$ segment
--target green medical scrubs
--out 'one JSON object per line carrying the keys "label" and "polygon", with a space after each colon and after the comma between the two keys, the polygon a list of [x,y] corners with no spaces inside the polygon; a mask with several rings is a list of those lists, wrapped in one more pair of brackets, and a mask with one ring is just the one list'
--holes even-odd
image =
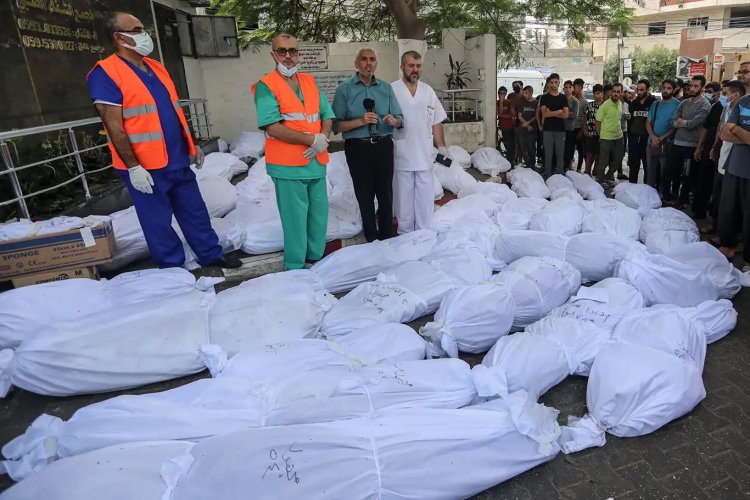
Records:
{"label": "green medical scrubs", "polygon": [[[281,219],[284,237],[284,265],[286,269],[303,269],[306,260],[317,260],[321,258],[325,249],[328,214],[328,204],[326,180],[326,166],[314,158],[305,166],[287,166],[267,163],[266,168],[274,183],[277,203]],[[262,81],[256,85],[254,98],[257,110],[259,128],[263,129],[269,125],[282,121],[278,102],[268,87]],[[320,97],[320,121],[336,118],[326,97],[321,90]],[[299,98],[303,102],[301,90],[293,89]]]}

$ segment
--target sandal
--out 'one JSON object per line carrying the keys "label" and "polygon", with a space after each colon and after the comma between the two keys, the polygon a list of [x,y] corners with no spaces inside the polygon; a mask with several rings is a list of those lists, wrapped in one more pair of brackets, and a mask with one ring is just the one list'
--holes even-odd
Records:
{"label": "sandal", "polygon": [[721,248],[720,240],[719,237],[712,237],[707,240],[708,243],[717,248]]}
{"label": "sandal", "polygon": [[750,272],[750,264],[745,264],[747,265],[744,265],[741,271],[743,274],[749,272]]}

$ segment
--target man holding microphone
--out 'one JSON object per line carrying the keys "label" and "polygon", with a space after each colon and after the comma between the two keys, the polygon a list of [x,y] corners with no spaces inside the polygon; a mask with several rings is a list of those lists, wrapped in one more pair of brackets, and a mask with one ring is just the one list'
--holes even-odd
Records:
{"label": "man holding microphone", "polygon": [[[355,61],[356,75],[340,83],[336,91],[333,104],[333,111],[336,117],[333,124],[334,133],[342,133],[345,141],[345,153],[361,215],[364,234],[367,241],[384,240],[392,236],[392,221],[394,153],[393,130],[403,126],[402,113],[390,84],[374,77],[377,66],[377,54],[373,49],[365,48],[358,51]],[[375,196],[378,202],[377,221],[375,215]]]}

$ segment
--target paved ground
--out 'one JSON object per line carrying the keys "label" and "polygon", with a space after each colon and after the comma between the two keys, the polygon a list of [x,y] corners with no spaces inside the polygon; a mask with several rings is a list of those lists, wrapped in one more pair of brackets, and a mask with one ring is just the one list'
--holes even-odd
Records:
{"label": "paved ground", "polygon": [[[750,291],[745,290],[735,298],[734,303],[739,313],[739,320],[736,330],[723,340],[709,346],[704,375],[707,397],[692,413],[647,436],[627,439],[607,436],[607,444],[601,448],[591,449],[569,456],[560,454],[552,461],[520,475],[477,496],[481,500],[515,498],[712,498],[721,499],[750,498]],[[42,397],[20,390],[14,390],[6,400],[0,400],[0,445],[21,433],[40,413],[47,413],[67,419],[80,407],[118,395],[114,394],[59,398]],[[544,395],[542,402],[559,410],[561,424],[571,415],[582,416],[586,411],[586,378],[570,377]],[[130,394],[146,393],[172,388],[206,376],[202,374],[124,392]],[[0,490],[7,488],[11,483],[7,476],[0,476]],[[481,361],[481,355],[464,358],[473,365]],[[417,328],[431,318],[423,318],[410,325]]]}

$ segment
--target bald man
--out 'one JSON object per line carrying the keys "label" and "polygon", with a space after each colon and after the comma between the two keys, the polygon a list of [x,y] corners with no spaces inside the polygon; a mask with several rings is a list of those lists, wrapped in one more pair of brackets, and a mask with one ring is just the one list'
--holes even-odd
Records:
{"label": "bald man", "polygon": [[325,249],[328,212],[328,203],[326,181],[326,166],[328,162],[328,141],[334,116],[326,96],[319,88],[313,76],[298,71],[299,52],[296,37],[285,33],[273,36],[270,54],[275,68],[252,87],[258,118],[258,127],[266,132],[265,149],[266,170],[273,180],[284,236],[284,265],[286,269],[299,269],[322,258]]}
{"label": "bald man", "polygon": [[87,76],[89,91],[108,135],[113,165],[130,192],[153,262],[163,268],[183,266],[185,258],[182,241],[172,227],[173,214],[201,265],[214,265],[229,268],[239,268],[243,263],[233,256],[223,256],[218,237],[213,229],[193,171],[189,168],[191,155],[195,158],[197,169],[202,166],[203,154],[194,144],[186,119],[178,103],[179,98],[171,78],[161,63],[148,57],[154,49],[153,40],[139,19],[125,12],[114,12],[104,23],[116,53],[97,63]]}
{"label": "bald man", "polygon": [[[365,48],[358,51],[354,63],[356,74],[350,78],[341,82],[336,91],[333,104],[333,110],[335,114],[334,131],[343,134],[345,142],[345,153],[361,215],[364,234],[368,242],[378,239],[383,240],[392,237],[392,211],[393,197],[392,184],[394,168],[394,149],[393,132],[404,125],[401,110],[390,84],[375,77],[377,66],[377,54],[373,49]],[[375,211],[375,197],[378,203],[377,222]]]}

